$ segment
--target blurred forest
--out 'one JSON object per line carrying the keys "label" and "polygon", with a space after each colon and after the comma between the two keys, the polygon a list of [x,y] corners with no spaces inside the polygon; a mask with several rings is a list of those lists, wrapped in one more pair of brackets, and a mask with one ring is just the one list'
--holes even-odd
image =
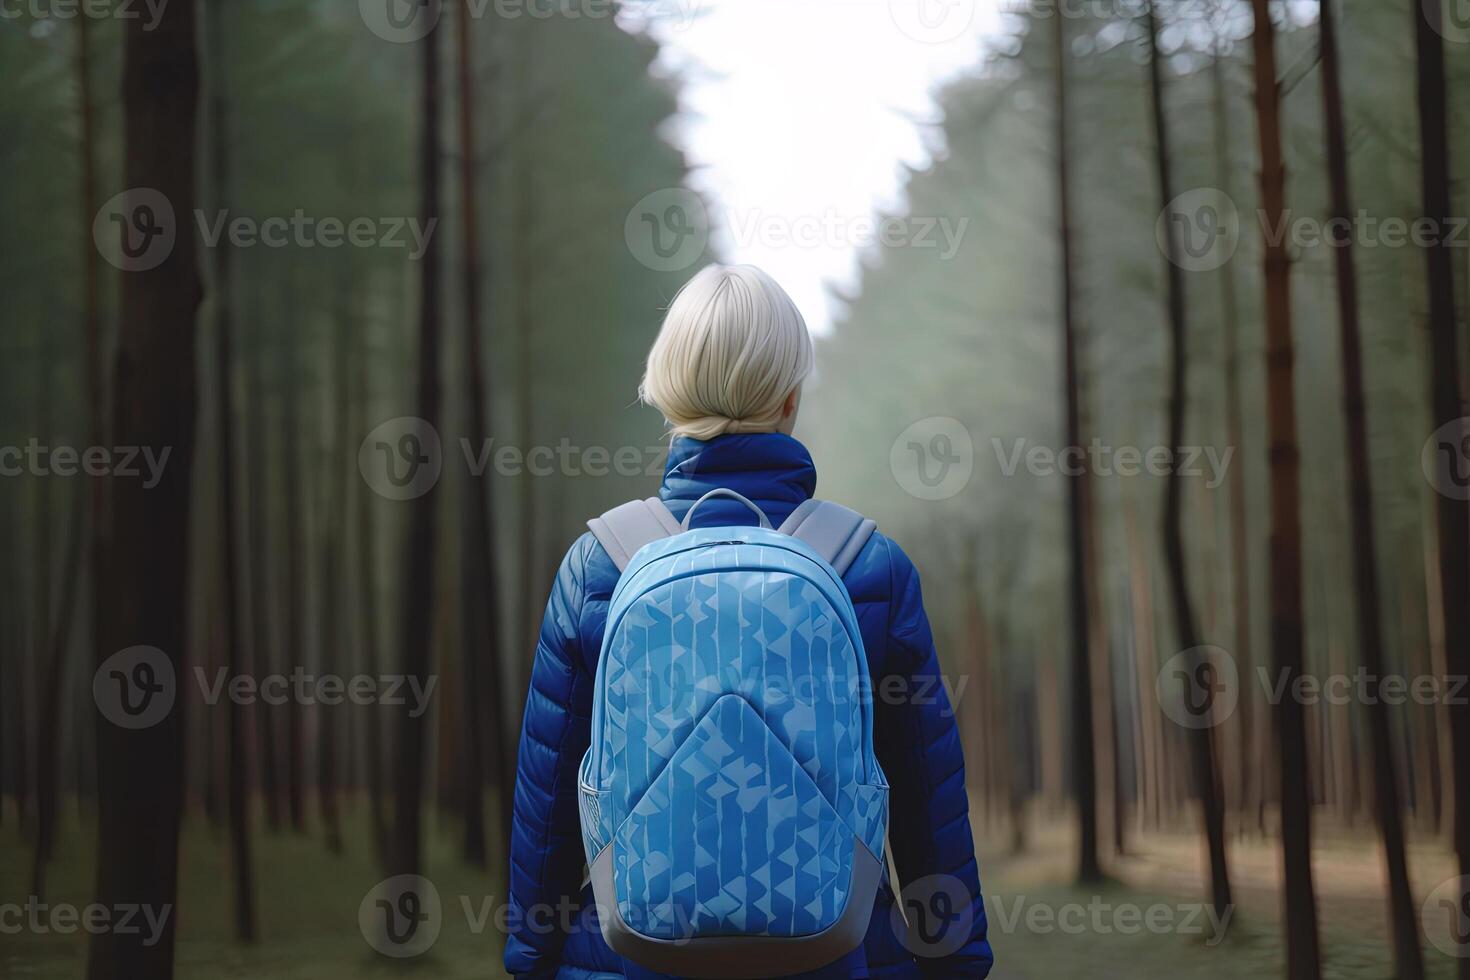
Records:
{"label": "blurred forest", "polygon": [[[114,931],[0,930],[0,976],[358,976],[396,972],[358,910],[384,875],[426,874],[444,898],[444,930],[426,959],[442,976],[498,976],[502,934],[459,911],[504,894],[508,792],[535,630],[556,565],[589,516],[655,489],[665,437],[635,388],[663,308],[700,262],[659,272],[628,243],[630,208],[691,176],[675,139],[680,81],[656,67],[657,36],[626,17],[474,17],[447,1],[423,38],[387,37],[355,5],[301,0],[171,0],[153,30],[141,20],[20,14],[0,19],[1,268],[0,447],[168,447],[157,484],[21,469],[0,483],[0,906],[141,902],[178,909],[154,945]],[[863,510],[915,557],[958,708],[986,896],[1045,904],[1204,902],[1232,916],[1228,935],[1054,935],[991,918],[997,976],[1470,977],[1470,914],[1454,906],[1470,894],[1469,716],[1453,680],[1470,675],[1470,516],[1465,395],[1470,195],[1470,30],[1454,0],[1130,0],[1059,6],[1015,3],[969,73],[947,84],[926,127],[934,164],[908,175],[902,221],[969,221],[956,253],[895,243],[868,249],[805,395],[798,433],[817,457],[821,494]],[[409,676],[429,708],[203,700],[202,676]],[[1201,474],[1046,473],[1013,458],[1095,442],[1111,448],[1199,447]],[[162,720],[132,728],[105,708],[109,660],[139,646],[160,649],[178,696]],[[216,220],[301,213],[374,222],[368,247],[234,241]],[[1271,228],[1358,214],[1448,228],[1440,245],[1388,244],[1352,225],[1348,241],[1272,241]],[[1343,701],[1268,697],[1278,678],[1356,676],[1442,679],[1441,697],[1390,703],[1374,682]],[[137,219],[137,187],[161,193],[178,240],[154,268],[115,248],[108,210]],[[1206,722],[1188,725],[1164,696],[1175,669],[1205,684]],[[964,484],[936,494],[914,489],[926,449],[964,463]],[[410,488],[392,476],[437,433],[436,480]],[[1448,479],[1434,479],[1437,432],[1448,432]]]}

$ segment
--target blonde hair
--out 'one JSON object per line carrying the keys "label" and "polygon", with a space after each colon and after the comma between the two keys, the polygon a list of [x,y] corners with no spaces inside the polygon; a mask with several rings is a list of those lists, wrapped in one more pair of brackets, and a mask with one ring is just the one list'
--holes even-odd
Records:
{"label": "blonde hair", "polygon": [[711,266],[700,271],[676,294],[648,356],[645,374],[639,389],[640,398],[663,413],[674,434],[705,440],[727,433],[775,431],[782,420],[785,401],[811,371],[814,349],[803,318],[786,292],[768,274],[751,265]]}

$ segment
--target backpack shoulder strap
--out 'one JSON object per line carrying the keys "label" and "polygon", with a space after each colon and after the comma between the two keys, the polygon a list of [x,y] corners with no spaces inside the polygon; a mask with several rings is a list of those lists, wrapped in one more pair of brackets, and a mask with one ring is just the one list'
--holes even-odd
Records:
{"label": "backpack shoulder strap", "polygon": [[614,562],[619,572],[625,570],[633,555],[648,543],[681,533],[679,522],[659,498],[652,497],[623,504],[587,522],[589,528]]}
{"label": "backpack shoulder strap", "polygon": [[797,507],[778,530],[803,541],[832,565],[840,577],[844,575],[876,529],[875,522],[848,508],[829,501],[808,500]]}

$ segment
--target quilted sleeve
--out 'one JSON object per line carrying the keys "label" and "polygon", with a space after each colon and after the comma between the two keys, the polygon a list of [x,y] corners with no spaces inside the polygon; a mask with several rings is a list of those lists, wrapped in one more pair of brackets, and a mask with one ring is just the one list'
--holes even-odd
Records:
{"label": "quilted sleeve", "polygon": [[579,623],[585,593],[584,584],[588,550],[595,545],[586,534],[570,550],[560,566],[541,625],[523,719],[514,799],[510,867],[511,930],[505,950],[505,968],[513,976],[552,977],[560,966],[565,910],[578,900],[582,863],[576,783],[577,766],[590,741],[591,679],[580,655]]}
{"label": "quilted sleeve", "polygon": [[890,550],[891,602],[888,629],[889,647],[883,678],[875,679],[875,751],[891,786],[890,844],[911,928],[908,943],[925,978],[980,978],[988,975],[993,961],[969,818],[962,748],[953,711],[945,688],[915,567],[897,545],[887,541]]}

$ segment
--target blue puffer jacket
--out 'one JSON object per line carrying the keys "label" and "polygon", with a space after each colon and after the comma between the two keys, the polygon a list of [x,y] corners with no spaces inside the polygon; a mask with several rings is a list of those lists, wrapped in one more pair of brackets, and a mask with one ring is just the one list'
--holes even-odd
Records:
{"label": "blue puffer jacket", "polygon": [[[958,902],[950,913],[970,928],[957,950],[946,956],[915,958],[894,926],[894,896],[886,880],[880,890],[864,944],[845,958],[807,978],[978,978],[987,976],[992,960],[969,821],[961,746],[939,667],[914,565],[896,544],[876,532],[844,577],[857,611],[874,686],[874,750],[891,786],[890,844],[901,883],[944,874],[950,894],[968,892],[969,908]],[[520,741],[511,860],[512,930],[504,959],[511,975],[577,980],[653,976],[609,951],[598,929],[588,888],[581,888],[584,864],[577,802],[576,771],[590,740],[592,690],[610,597],[619,576],[613,562],[589,532],[573,545],[560,567],[540,631]],[[660,496],[678,518],[710,488],[730,487],[758,504],[776,526],[815,491],[816,475],[810,455],[797,440],[781,434],[741,434],[703,442],[679,437],[673,443]],[[755,518],[737,501],[713,497],[696,515],[696,526],[747,525]],[[885,697],[889,689],[911,692],[909,697]]]}

